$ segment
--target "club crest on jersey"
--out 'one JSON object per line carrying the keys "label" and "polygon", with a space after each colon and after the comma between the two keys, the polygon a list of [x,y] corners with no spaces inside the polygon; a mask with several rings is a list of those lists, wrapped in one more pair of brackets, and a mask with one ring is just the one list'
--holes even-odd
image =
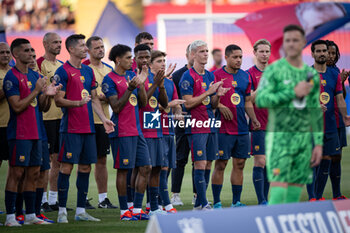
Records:
{"label": "club crest on jersey", "polygon": [[81,92],[81,96],[83,100],[84,98],[89,96],[89,92],[85,89],[84,88]]}
{"label": "club crest on jersey", "polygon": [[326,86],[327,84],[326,80],[321,80],[321,82],[322,86]]}
{"label": "club crest on jersey", "polygon": [[207,88],[207,84],[204,82],[202,82],[201,85],[205,90]]}
{"label": "club crest on jersey", "polygon": [[188,89],[190,85],[189,81],[185,80],[181,83],[181,88],[184,90],[188,90]]}
{"label": "club crest on jersey", "polygon": [[85,79],[84,76],[80,76],[80,81],[83,83],[85,83]]}
{"label": "club crest on jersey", "polygon": [[129,160],[127,159],[123,159],[123,163],[124,165],[128,165],[129,164]]}
{"label": "club crest on jersey", "polygon": [[261,146],[257,145],[255,147],[255,151],[259,151],[260,147]]}
{"label": "club crest on jersey", "polygon": [[240,97],[237,93],[233,93],[231,96],[231,100],[232,104],[237,105],[241,102],[241,98]]}
{"label": "club crest on jersey", "polygon": [[152,83],[148,83],[148,87],[149,89],[152,85]]}
{"label": "club crest on jersey", "polygon": [[219,156],[223,156],[224,152],[223,150],[219,150]]}
{"label": "club crest on jersey", "polygon": [[210,102],[210,98],[208,95],[202,102],[203,105],[208,105]]}
{"label": "club crest on jersey", "polygon": [[36,107],[37,105],[37,98],[34,98],[31,102],[30,104],[32,107]]}
{"label": "club crest on jersey", "polygon": [[72,153],[71,152],[67,152],[66,157],[68,159],[72,158]]}
{"label": "club crest on jersey", "polygon": [[203,154],[202,150],[198,150],[197,153],[198,156],[202,156]]}
{"label": "club crest on jersey", "polygon": [[32,85],[31,81],[27,81],[27,85],[30,90],[32,87]]}
{"label": "club crest on jersey", "polygon": [[129,98],[129,102],[132,106],[136,106],[137,104],[137,97],[133,94],[131,94]]}
{"label": "club crest on jersey", "polygon": [[273,174],[274,176],[278,176],[280,173],[280,169],[278,168],[274,168],[273,170]]}
{"label": "club crest on jersey", "polygon": [[232,81],[232,85],[233,87],[237,87],[237,81]]}
{"label": "club crest on jersey", "polygon": [[322,104],[326,104],[330,101],[330,97],[328,93],[327,92],[323,92],[321,93],[319,99],[320,97],[320,101]]}
{"label": "club crest on jersey", "polygon": [[153,96],[149,99],[149,104],[152,108],[156,108],[158,104],[158,103],[157,99]]}
{"label": "club crest on jersey", "polygon": [[26,161],[25,160],[25,156],[24,155],[20,155],[19,157],[19,161],[22,162]]}
{"label": "club crest on jersey", "polygon": [[12,81],[8,80],[6,80],[4,86],[7,91],[11,90],[13,86],[13,85]]}

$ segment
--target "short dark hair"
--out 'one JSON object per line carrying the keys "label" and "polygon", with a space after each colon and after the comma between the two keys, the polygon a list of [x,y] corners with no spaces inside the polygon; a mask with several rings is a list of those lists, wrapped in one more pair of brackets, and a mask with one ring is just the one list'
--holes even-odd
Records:
{"label": "short dark hair", "polygon": [[89,38],[86,42],[87,47],[88,47],[90,50],[91,46],[92,41],[96,41],[100,40],[103,41],[101,37],[95,36],[93,36]]}
{"label": "short dark hair", "polygon": [[12,41],[10,48],[11,53],[13,54],[13,50],[18,47],[19,47],[24,44],[30,44],[30,41],[26,39],[22,38],[16,38],[16,39]]}
{"label": "short dark hair", "polygon": [[317,45],[321,45],[322,44],[326,45],[326,46],[328,50],[327,42],[324,40],[317,40],[313,42],[311,46],[311,51],[314,52],[315,50],[315,46]]}
{"label": "short dark hair", "polygon": [[147,45],[143,44],[141,44],[137,45],[134,49],[134,53],[135,57],[137,53],[139,51],[149,50],[147,51],[151,52],[151,48]]}
{"label": "short dark hair", "polygon": [[85,39],[85,35],[81,34],[75,34],[71,35],[66,39],[65,44],[67,50],[69,53],[69,47],[74,47],[78,42],[78,40],[83,39]]}
{"label": "short dark hair", "polygon": [[129,46],[121,44],[116,44],[118,45],[113,46],[111,50],[110,51],[108,58],[112,61],[115,62],[116,58],[119,57],[123,57],[127,52],[131,52],[131,48]]}
{"label": "short dark hair", "polygon": [[166,53],[159,50],[153,50],[151,53],[151,62],[153,62],[156,58],[161,57],[166,57],[167,54]]}
{"label": "short dark hair", "polygon": [[232,51],[237,50],[241,50],[242,52],[242,50],[239,46],[234,44],[232,44],[228,45],[225,49],[225,56],[229,56],[232,52]]}
{"label": "short dark hair", "polygon": [[302,27],[298,25],[291,24],[286,26],[285,26],[283,30],[283,34],[284,33],[291,31],[298,31],[303,35],[301,36],[305,36],[305,32],[303,28]]}
{"label": "short dark hair", "polygon": [[216,48],[212,50],[212,55],[213,55],[217,52],[221,52],[222,50],[218,48]]}
{"label": "short dark hair", "polygon": [[328,50],[330,46],[335,46],[336,50],[336,56],[334,60],[334,64],[336,64],[340,58],[340,53],[338,45],[333,41],[327,40],[326,41]]}
{"label": "short dark hair", "polygon": [[138,34],[135,38],[135,42],[136,44],[140,44],[140,43],[142,39],[152,40],[153,38],[153,37],[150,33],[146,32],[142,32]]}

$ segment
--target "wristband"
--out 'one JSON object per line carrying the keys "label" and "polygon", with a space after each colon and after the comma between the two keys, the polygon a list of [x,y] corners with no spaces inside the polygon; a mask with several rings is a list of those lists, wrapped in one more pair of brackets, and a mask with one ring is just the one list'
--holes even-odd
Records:
{"label": "wristband", "polygon": [[135,88],[131,89],[130,90],[130,85],[127,89],[132,92]]}

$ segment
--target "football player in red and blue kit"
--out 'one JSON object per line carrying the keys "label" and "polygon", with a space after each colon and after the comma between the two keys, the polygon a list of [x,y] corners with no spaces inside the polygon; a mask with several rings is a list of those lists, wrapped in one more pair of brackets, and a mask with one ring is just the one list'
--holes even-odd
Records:
{"label": "football player in red and blue kit", "polygon": [[258,203],[263,205],[267,204],[269,187],[269,183],[267,179],[266,168],[265,143],[265,134],[268,116],[268,112],[267,109],[261,109],[257,108],[254,102],[255,101],[256,91],[264,70],[268,64],[269,59],[271,52],[271,46],[270,42],[265,39],[261,39],[256,41],[253,47],[253,51],[256,59],[256,64],[247,70],[249,77],[251,81],[251,98],[253,103],[254,109],[255,114],[261,126],[259,130],[253,130],[253,126],[250,121],[251,141],[251,153],[254,157],[254,164],[252,177],[254,186],[258,201]]}
{"label": "football player in red and blue kit", "polygon": [[88,192],[89,178],[92,163],[96,163],[97,159],[95,132],[93,114],[93,109],[101,120],[108,134],[114,131],[113,122],[106,118],[103,112],[96,90],[95,76],[91,68],[81,63],[82,59],[86,58],[88,49],[85,43],[85,36],[74,34],[67,38],[65,44],[70,56],[69,60],[56,70],[54,78],[56,82],[62,84],[62,89],[55,97],[56,106],[62,108],[63,114],[60,127],[60,150],[58,159],[61,163],[58,181],[58,194],[59,204],[58,223],[68,223],[66,205],[68,196],[69,182],[69,178],[74,164],[78,164],[77,185],[78,196],[77,201],[77,206],[75,218],[76,221],[101,221],[86,213],[85,208],[86,200],[86,196]]}
{"label": "football player in red and blue kit", "polygon": [[24,180],[23,197],[26,204],[26,212],[24,224],[47,224],[47,222],[37,218],[35,214],[36,182],[39,175],[42,158],[42,142],[43,136],[41,127],[43,126],[39,111],[47,111],[50,106],[51,97],[55,95],[60,87],[52,85],[46,86],[46,82],[47,78],[41,78],[38,73],[28,68],[28,64],[33,61],[34,50],[27,39],[17,38],[12,43],[10,48],[13,56],[16,60],[16,64],[5,76],[3,88],[10,107],[10,117],[7,134],[10,152],[9,157],[9,169],[5,192],[5,202],[7,214],[5,226],[21,226],[15,219],[14,209],[17,193],[18,183],[24,174]]}
{"label": "football player in red and blue kit", "polygon": [[[121,214],[120,215],[120,220],[147,220],[148,216],[142,211],[142,203],[144,194],[148,181],[151,168],[151,163],[146,142],[141,130],[139,118],[139,107],[145,106],[147,101],[147,97],[144,85],[148,74],[146,65],[139,75],[135,77],[135,75],[130,69],[132,62],[131,48],[125,45],[118,44],[112,48],[109,55],[109,59],[115,63],[115,69],[104,77],[102,85],[102,90],[109,102],[113,111],[112,120],[115,124],[115,131],[110,134],[114,164],[114,168],[117,169],[117,188]],[[131,212],[128,208],[127,201],[127,178],[128,170],[138,167],[138,173],[136,179],[136,190],[134,200],[134,207]]]}
{"label": "football player in red and blue kit", "polygon": [[[175,168],[175,161],[176,157],[175,146],[174,127],[173,125],[174,121],[173,114],[181,115],[181,106],[178,104],[184,103],[184,100],[178,100],[177,90],[173,81],[165,77],[164,82],[164,87],[165,87],[169,103],[167,108],[165,109],[160,106],[161,114],[161,122],[163,137],[164,157],[160,175],[159,187],[160,201],[159,205],[163,205],[167,213],[176,213],[177,211],[170,202],[168,190],[168,169]],[[150,64],[151,72],[154,74],[161,70],[165,70],[165,59],[166,53],[158,50],[153,50],[151,54],[151,60]],[[165,76],[168,77],[170,76],[175,67],[170,64]]]}
{"label": "football player in red and blue kit", "polygon": [[[163,136],[160,118],[161,114],[159,110],[160,105],[164,108],[166,108],[168,104],[168,99],[164,84],[164,71],[161,70],[154,74],[149,71],[148,76],[144,85],[147,93],[147,105],[144,107],[139,109],[139,114],[141,125],[141,129],[146,140],[151,160],[152,169],[149,180],[150,200],[150,214],[163,214],[163,211],[159,209],[158,203],[159,187],[159,179],[161,167],[163,163],[164,151],[162,138]],[[149,66],[151,55],[151,50],[147,45],[141,44],[135,47],[134,51],[139,71],[145,65]]]}
{"label": "football player in red and blue kit", "polygon": [[328,177],[330,169],[332,156],[336,155],[340,153],[340,144],[337,126],[335,118],[335,99],[343,117],[343,119],[346,125],[350,125],[350,118],[346,112],[346,105],[343,96],[341,78],[340,74],[333,69],[327,67],[326,61],[329,55],[326,41],[322,40],[317,40],[311,44],[312,57],[314,58],[315,62],[313,66],[318,72],[321,78],[320,92],[320,100],[324,113],[324,121],[323,156],[320,164],[315,171],[315,182],[308,186],[309,199],[323,200],[322,196]]}
{"label": "football player in red and blue kit", "polygon": [[196,40],[190,46],[190,52],[194,59],[193,67],[184,73],[180,81],[179,85],[182,97],[186,101],[184,105],[188,113],[185,119],[185,133],[189,135],[188,138],[191,149],[192,159],[194,162],[194,180],[197,192],[197,198],[193,209],[200,210],[207,210],[212,208],[208,203],[206,195],[206,191],[209,181],[212,161],[216,159],[217,152],[217,127],[220,127],[220,122],[216,122],[213,110],[217,107],[219,100],[217,95],[223,95],[225,91],[221,88],[222,80],[214,84],[214,75],[205,69],[208,58],[208,49],[207,45],[204,41]]}
{"label": "football player in red and blue kit", "polygon": [[232,207],[245,206],[240,202],[243,180],[243,171],[246,159],[249,158],[249,129],[245,115],[247,113],[252,122],[254,129],[260,129],[260,124],[255,115],[250,95],[251,89],[251,82],[247,73],[240,68],[242,63],[242,50],[239,46],[231,44],[227,46],[225,50],[225,57],[227,65],[220,69],[214,72],[215,82],[223,82],[223,88],[229,89],[224,96],[220,97],[220,102],[218,107],[219,111],[219,117],[222,123],[218,137],[219,141],[218,148],[219,152],[215,164],[215,168],[212,177],[212,188],[214,200],[214,208],[222,208],[220,197],[223,181],[224,173],[228,160],[232,157],[233,168],[231,173],[232,195],[233,193]]}

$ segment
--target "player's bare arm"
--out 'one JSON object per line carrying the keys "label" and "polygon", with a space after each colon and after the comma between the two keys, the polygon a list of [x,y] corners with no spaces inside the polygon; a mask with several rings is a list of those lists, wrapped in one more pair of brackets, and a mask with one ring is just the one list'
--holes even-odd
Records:
{"label": "player's bare arm", "polygon": [[147,100],[149,100],[151,98],[158,87],[159,83],[164,80],[164,72],[163,70],[159,70],[155,76],[154,79],[154,81],[150,88],[148,89],[147,94]]}
{"label": "player's bare arm", "polygon": [[67,100],[65,97],[65,91],[60,90],[54,98],[56,106],[59,107],[67,108],[80,107],[87,103],[91,100],[91,96],[87,96],[82,99],[82,100],[73,101],[71,100]]}
{"label": "player's bare arm", "polygon": [[136,88],[137,84],[136,77],[134,79],[129,82],[129,86],[127,90],[126,90],[121,98],[118,98],[118,95],[114,95],[108,98],[108,100],[110,104],[113,111],[114,112],[117,114],[119,114],[122,110],[129,99],[131,95],[133,90]]}
{"label": "player's bare arm", "polygon": [[[47,112],[50,108],[51,104],[51,100],[58,92],[62,87],[62,83],[57,86],[55,81],[53,81],[50,85],[46,86],[43,92],[44,93],[39,96],[39,110],[43,112]],[[43,78],[47,80],[47,78],[45,77]]]}
{"label": "player's bare arm", "polygon": [[347,110],[345,101],[342,94],[340,94],[336,95],[336,97],[337,105],[342,116],[345,124],[346,126],[350,126],[350,116],[347,115]]}
{"label": "player's bare arm", "polygon": [[218,108],[220,112],[223,116],[225,120],[232,120],[233,118],[233,114],[231,110],[227,107],[224,105],[220,103],[218,104]]}
{"label": "player's bare arm", "polygon": [[148,101],[146,89],[144,84],[147,78],[148,71],[148,67],[145,65],[144,64],[140,73],[138,73],[139,81],[140,84],[139,85],[138,93],[139,107],[145,107],[147,104],[147,99]]}
{"label": "player's bare arm", "polygon": [[[224,88],[221,83],[218,88],[216,92],[216,95],[212,96],[211,99],[212,104],[212,108],[215,109],[217,108],[220,100],[220,97],[225,95],[228,90],[229,92],[230,88]],[[223,81],[224,80],[220,81],[222,83]]]}
{"label": "player's bare arm", "polygon": [[110,120],[105,117],[107,116],[105,116],[100,102],[98,98],[97,92],[96,90],[92,90],[91,93],[92,107],[95,112],[103,123],[105,129],[107,134],[114,132],[114,128],[115,124]]}
{"label": "player's bare arm", "polygon": [[12,96],[8,98],[8,101],[14,111],[18,114],[25,110],[40,93],[41,91],[42,93],[44,86],[45,88],[46,80],[42,79],[38,79],[37,83],[36,81],[35,89],[26,97],[22,99],[17,95]]}
{"label": "player's bare arm", "polygon": [[253,129],[256,130],[260,129],[261,126],[259,121],[257,119],[254,111],[253,104],[251,100],[251,96],[246,96],[245,99],[245,110],[247,114],[251,120],[253,125]]}

